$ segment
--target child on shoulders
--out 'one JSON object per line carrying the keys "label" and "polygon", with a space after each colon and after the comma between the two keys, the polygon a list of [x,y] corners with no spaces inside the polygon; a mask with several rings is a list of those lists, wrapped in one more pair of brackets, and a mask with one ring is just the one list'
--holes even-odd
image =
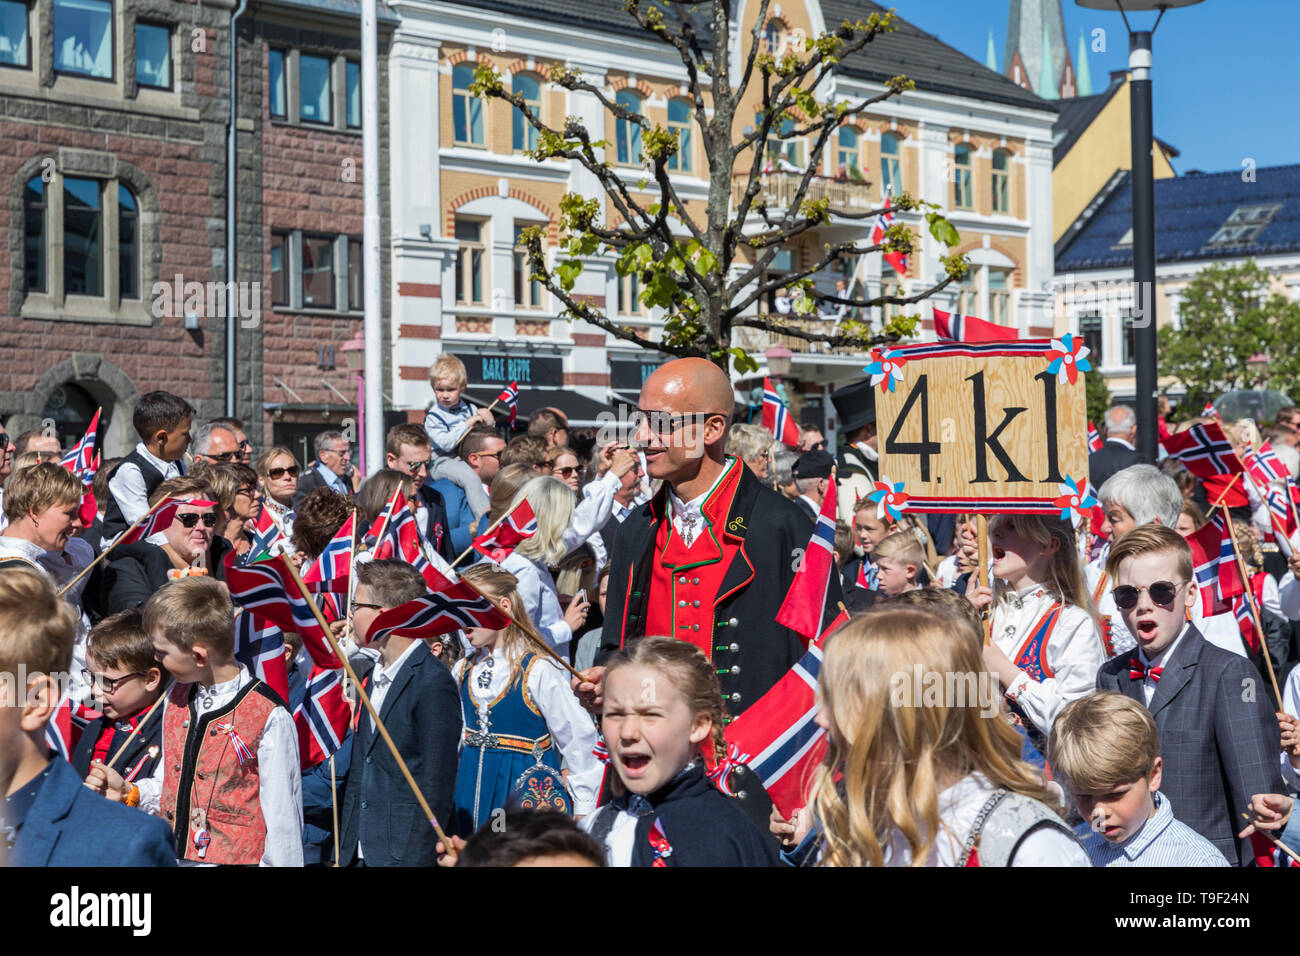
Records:
{"label": "child on shoulders", "polygon": [[467,372],[463,362],[455,356],[445,352],[434,361],[429,372],[435,398],[426,415],[424,426],[432,447],[433,459],[430,469],[430,480],[449,479],[465,491],[467,503],[477,518],[488,511],[490,503],[480,478],[458,455],[458,445],[477,421],[495,428],[494,414],[486,408],[475,411],[463,397],[467,384]]}

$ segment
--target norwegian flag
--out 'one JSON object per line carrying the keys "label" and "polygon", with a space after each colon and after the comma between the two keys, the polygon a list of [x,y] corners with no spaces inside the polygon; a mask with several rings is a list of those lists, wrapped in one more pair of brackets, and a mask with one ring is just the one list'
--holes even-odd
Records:
{"label": "norwegian flag", "polygon": [[1233,598],[1244,593],[1245,587],[1237,567],[1231,534],[1220,513],[1216,512],[1202,528],[1185,538],[1192,552],[1195,579],[1200,591],[1204,616],[1208,617],[1225,611]]}
{"label": "norwegian flag", "polygon": [[246,564],[265,556],[269,556],[274,545],[284,537],[283,532],[273,519],[268,508],[263,503],[254,524],[253,540],[243,562]]}
{"label": "norwegian flag", "polygon": [[1244,644],[1254,654],[1260,654],[1262,646],[1249,600],[1244,596],[1239,596],[1234,601],[1233,610]]}
{"label": "norwegian flag", "polygon": [[1101,450],[1105,445],[1105,441],[1100,434],[1093,423],[1089,421],[1088,426],[1088,443],[1089,451],[1093,452]]}
{"label": "norwegian flag", "polygon": [[517,415],[517,406],[519,390],[518,385],[516,381],[511,381],[508,385],[497,398],[496,401],[505,405],[508,410],[509,416],[509,425],[515,426]]}
{"label": "norwegian flag", "polygon": [[510,624],[510,618],[494,606],[492,602],[472,588],[468,583],[462,581],[440,591],[431,593],[382,612],[374,619],[366,643],[372,643],[390,636],[421,638],[431,638],[456,630],[475,627],[498,631]]}
{"label": "norwegian flag", "polygon": [[[389,505],[391,513],[382,539],[376,539],[372,553],[374,560],[400,560],[409,563],[419,571],[431,589],[436,590],[449,585],[451,581],[440,572],[427,558],[423,547],[424,539],[417,522],[401,493],[400,485]],[[377,535],[383,520],[382,514],[372,527],[372,534]]]}
{"label": "norwegian flag", "polygon": [[320,592],[313,595],[314,599],[322,611],[322,615],[328,624],[338,620],[342,620],[346,615],[346,595],[341,596],[333,592]]}
{"label": "norwegian flag", "polygon": [[244,610],[237,615],[234,657],[255,676],[274,691],[287,703],[289,698],[287,671],[284,654],[285,644],[283,631],[274,624],[258,620],[252,612]]}
{"label": "norwegian flag", "polygon": [[794,580],[776,617],[776,621],[796,631],[811,641],[821,633],[828,586],[835,569],[834,558],[834,543],[836,519],[836,482],[830,481],[821,510]]}
{"label": "norwegian flag", "polygon": [[96,519],[98,512],[98,503],[91,489],[87,488],[82,497],[82,501],[79,510],[79,517],[83,525],[88,528]]}
{"label": "norwegian flag", "polygon": [[1207,402],[1202,411],[1202,417],[1208,417],[1217,418],[1218,414],[1216,409],[1212,402]]}
{"label": "norwegian flag", "polygon": [[1018,330],[971,316],[952,313],[935,308],[932,315],[937,339],[957,342],[982,343],[1017,340],[1019,336]]}
{"label": "norwegian flag", "polygon": [[1271,486],[1267,492],[1267,505],[1272,516],[1271,529],[1273,537],[1284,557],[1290,558],[1292,550],[1289,540],[1297,530],[1294,511],[1290,506],[1286,490]]}
{"label": "norwegian flag", "polygon": [[63,456],[60,463],[87,486],[92,485],[99,458],[95,453],[99,420],[102,409],[97,409],[85,433],[78,443]]}
{"label": "norwegian flag", "polygon": [[764,378],[764,385],[762,407],[762,427],[769,432],[779,441],[788,446],[797,448],[799,444],[799,430],[789,414],[776,389],[768,378]]}
{"label": "norwegian flag", "polygon": [[226,571],[226,584],[234,603],[287,631],[298,633],[314,662],[320,667],[335,668],[342,666],[324,635],[307,599],[301,595],[283,558],[278,556],[244,566],[236,563],[231,551],[223,560]]}
{"label": "norwegian flag", "polygon": [[1273,481],[1282,481],[1290,478],[1290,474],[1286,467],[1277,456],[1266,440],[1257,451],[1250,452],[1243,460],[1243,466],[1259,485],[1266,487]]}
{"label": "norwegian flag", "polygon": [[338,751],[347,735],[351,712],[343,692],[342,669],[329,669],[314,667],[308,679],[304,699],[293,712],[293,718],[298,732],[301,769],[305,770],[325,760]]}
{"label": "norwegian flag", "polygon": [[[871,238],[872,245],[884,242],[886,230],[895,222],[891,209],[888,205],[878,217],[872,231]],[[908,258],[903,252],[895,251],[885,253],[883,257],[900,277],[906,275],[908,266]]]}
{"label": "norwegian flag", "polygon": [[168,498],[152,511],[144,521],[133,529],[129,529],[121,535],[115,544],[129,544],[146,539],[156,533],[166,530],[174,522],[178,509],[183,506],[190,506],[204,508],[215,507],[217,502],[200,499],[185,500]]}
{"label": "norwegian flag", "polygon": [[318,557],[302,576],[309,589],[314,592],[330,591],[347,593],[349,586],[349,580],[356,514],[354,510],[345,521]]}
{"label": "norwegian flag", "polygon": [[494,562],[499,564],[523,541],[535,534],[538,528],[536,517],[526,497],[496,526],[473,540],[471,546]]}
{"label": "norwegian flag", "polygon": [[1220,426],[1214,423],[1196,424],[1185,431],[1171,435],[1164,444],[1169,454],[1180,459],[1189,470],[1199,477],[1210,478],[1218,475],[1233,474],[1243,471],[1243,464],[1225,437]]}
{"label": "norwegian flag", "polygon": [[812,769],[820,762],[825,750],[824,731],[813,722],[818,709],[816,693],[825,639],[849,618],[842,612],[814,641],[800,660],[773,687],[725,728],[730,760],[744,763],[755,773],[782,814],[787,819],[804,804]]}
{"label": "norwegian flag", "polygon": [[60,702],[46,727],[45,736],[47,745],[60,756],[69,761],[86,726],[102,715],[87,705],[74,702],[70,697],[65,696]]}
{"label": "norwegian flag", "polygon": [[1300,867],[1300,863],[1288,855],[1277,845],[1261,832],[1255,831],[1250,836],[1251,846],[1256,866],[1270,868],[1274,867],[1287,868],[1293,868]]}

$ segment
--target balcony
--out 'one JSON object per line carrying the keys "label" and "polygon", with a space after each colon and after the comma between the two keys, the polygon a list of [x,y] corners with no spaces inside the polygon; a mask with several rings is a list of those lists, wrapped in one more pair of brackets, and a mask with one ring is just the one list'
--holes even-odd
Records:
{"label": "balcony", "polygon": [[[838,212],[862,213],[873,208],[872,183],[866,180],[836,179],[816,175],[809,183],[802,199],[810,201],[828,199],[831,213]],[[753,202],[766,204],[770,208],[787,208],[795,195],[802,178],[802,173],[780,171],[760,173],[760,188]],[[737,207],[749,185],[748,177],[737,177],[732,184],[732,207]]]}
{"label": "balcony", "polygon": [[[795,336],[771,333],[765,330],[748,327],[734,329],[732,342],[754,355],[761,355],[766,349],[779,344],[798,354],[815,354],[867,357],[870,349],[842,346],[833,348],[824,342],[810,341]],[[822,334],[832,334],[836,324],[835,319],[814,317],[797,317],[788,315],[775,317],[783,324]]]}

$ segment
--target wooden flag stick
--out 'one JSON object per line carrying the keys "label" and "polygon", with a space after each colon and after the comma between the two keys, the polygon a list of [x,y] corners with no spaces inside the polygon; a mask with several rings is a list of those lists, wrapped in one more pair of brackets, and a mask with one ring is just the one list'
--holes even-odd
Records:
{"label": "wooden flag stick", "polygon": [[127,738],[105,765],[106,769],[111,769],[126,750],[130,743],[141,731],[169,694],[172,686],[170,680],[160,696],[150,708],[142,720],[138,721]]}
{"label": "wooden flag stick", "polygon": [[[1300,856],[1287,845],[1267,831],[1256,826],[1255,832],[1259,833],[1272,842],[1274,846],[1286,853],[1289,857],[1300,864]],[[1250,820],[1250,815],[1243,812],[1242,816],[1249,824]]]}
{"label": "wooden flag stick", "polygon": [[586,678],[574,668],[543,638],[536,631],[530,624],[516,617],[502,606],[499,602],[476,587],[473,582],[461,577],[460,580],[490,603],[501,613],[506,616],[551,659],[568,671],[581,682],[585,682]]}
{"label": "wooden flag stick", "polygon": [[[475,539],[489,533],[497,528],[509,515],[511,511],[507,511],[486,529],[480,534],[474,535]],[[473,543],[469,547],[467,548],[448,566],[453,569],[468,555],[475,550]]]}
{"label": "wooden flag stick", "polygon": [[[987,520],[985,516],[981,514],[976,516],[978,541],[978,559],[977,574],[980,588],[988,587],[988,566],[987,557],[988,553]],[[992,604],[981,613],[983,623],[984,643],[987,647],[991,642],[991,614]]]}
{"label": "wooden flag stick", "polygon": [[1225,509],[1224,520],[1228,528],[1234,551],[1235,560],[1244,585],[1245,593],[1252,612],[1252,623],[1259,639],[1262,654],[1274,692],[1276,701],[1280,703],[1283,699],[1278,686],[1262,626],[1262,620],[1237,539],[1231,515]]}
{"label": "wooden flag stick", "polygon": [[335,758],[332,753],[329,758],[330,764],[332,806],[333,837],[334,857],[333,867],[339,867],[340,852],[339,839],[339,830]]}
{"label": "wooden flag stick", "polygon": [[65,593],[83,577],[91,571],[118,543],[150,517],[169,498],[163,498],[152,507],[140,518],[110,542],[88,565],[57,592],[60,597]]}
{"label": "wooden flag stick", "polygon": [[383,739],[425,816],[450,856],[456,856],[452,843],[441,827],[436,817],[414,779],[392,738],[347,658],[343,653],[333,633],[307,589],[298,571],[290,561],[284,561],[285,565],[293,578],[300,593],[312,611],[326,639],[356,688],[359,699],[373,720],[377,731]]}

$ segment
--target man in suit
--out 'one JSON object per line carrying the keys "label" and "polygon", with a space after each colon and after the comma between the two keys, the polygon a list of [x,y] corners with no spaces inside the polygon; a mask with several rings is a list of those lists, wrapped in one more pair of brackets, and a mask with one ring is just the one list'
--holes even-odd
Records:
{"label": "man in suit", "polygon": [[326,486],[340,494],[352,497],[359,482],[359,473],[352,467],[350,444],[341,431],[327,430],[316,435],[314,441],[316,464],[300,477],[292,502],[292,509],[296,511],[308,493],[318,487]]}
{"label": "man in suit", "polygon": [[[459,448],[460,457],[478,477],[486,493],[501,466],[500,458],[507,445],[495,428],[481,424],[473,426],[461,441]],[[489,527],[485,519],[477,523],[464,490],[450,478],[440,478],[428,484],[441,494],[445,504],[451,540],[451,549],[456,556],[469,548],[475,534]]]}
{"label": "man in suit", "polygon": [[386,437],[385,467],[410,475],[414,479],[416,491],[415,518],[423,536],[445,560],[450,562],[455,556],[449,529],[445,501],[440,491],[425,483],[428,477],[428,464],[431,454],[431,444],[422,426],[405,422],[390,429]]}
{"label": "man in suit", "polygon": [[1280,730],[1259,672],[1247,659],[1209,644],[1185,615],[1200,597],[1194,578],[1190,548],[1176,530],[1160,525],[1142,525],[1112,543],[1106,569],[1115,582],[1113,594],[1127,627],[1137,639],[1138,647],[1103,664],[1096,683],[1100,689],[1116,690],[1147,706],[1158,725],[1164,772],[1161,790],[1169,800],[1174,816],[1212,842],[1229,861],[1241,865],[1251,861],[1250,842],[1237,839],[1253,794],[1282,792]]}
{"label": "man in suit", "polygon": [[0,857],[17,866],[176,866],[170,828],[163,821],[135,808],[112,803],[87,788],[67,760],[51,755],[44,733],[58,707],[61,691],[55,675],[68,672],[76,629],[76,611],[56,596],[53,587],[36,571],[13,569],[0,576],[0,672],[28,675],[24,698],[16,701],[14,680],[0,681]]}
{"label": "man in suit", "polygon": [[829,453],[823,450],[807,451],[796,460],[792,473],[799,491],[799,496],[794,502],[806,515],[812,524],[816,523],[830,482],[836,459]]}
{"label": "man in suit", "polygon": [[[419,788],[441,825],[451,820],[462,722],[458,688],[448,669],[423,640],[391,636],[374,644],[381,654],[364,687]],[[361,708],[352,736],[351,761],[340,797],[340,866],[431,866],[437,863],[437,838],[367,710]],[[427,589],[421,574],[403,561],[381,560],[355,566],[358,579],[353,604],[353,625],[362,642],[366,642],[375,618],[383,611],[423,595]]]}
{"label": "man in suit", "polygon": [[1094,489],[1099,489],[1111,475],[1125,468],[1142,462],[1142,458],[1133,445],[1137,432],[1137,420],[1133,409],[1127,406],[1119,405],[1108,410],[1104,418],[1106,442],[1102,448],[1089,455],[1089,479]]}

